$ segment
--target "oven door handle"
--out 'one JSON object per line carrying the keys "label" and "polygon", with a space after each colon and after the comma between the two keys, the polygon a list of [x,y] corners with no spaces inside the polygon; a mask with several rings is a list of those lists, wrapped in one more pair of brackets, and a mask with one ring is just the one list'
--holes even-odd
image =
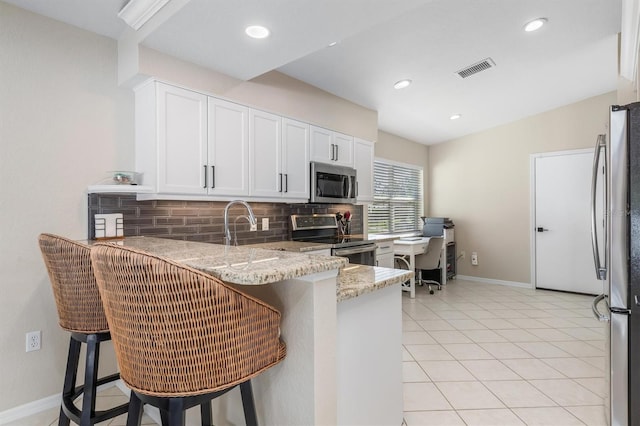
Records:
{"label": "oven door handle", "polygon": [[372,245],[362,246],[351,248],[342,248],[333,250],[333,255],[338,256],[344,256],[348,255],[355,254],[370,252],[376,252],[376,245],[374,244]]}

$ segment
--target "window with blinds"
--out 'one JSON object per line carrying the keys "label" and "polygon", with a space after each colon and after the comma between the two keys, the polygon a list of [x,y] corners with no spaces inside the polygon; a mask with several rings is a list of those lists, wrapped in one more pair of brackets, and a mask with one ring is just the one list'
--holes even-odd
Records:
{"label": "window with blinds", "polygon": [[421,228],[421,218],[423,210],[423,171],[420,167],[390,162],[376,159],[374,163],[374,201],[368,206],[368,232],[372,234],[413,231]]}

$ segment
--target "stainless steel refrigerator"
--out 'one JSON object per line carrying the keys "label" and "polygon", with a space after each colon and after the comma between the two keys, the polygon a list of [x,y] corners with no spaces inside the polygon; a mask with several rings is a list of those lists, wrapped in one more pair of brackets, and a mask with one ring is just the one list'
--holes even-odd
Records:
{"label": "stainless steel refrigerator", "polygon": [[[592,210],[592,236],[596,274],[603,282],[603,293],[595,298],[593,305],[593,313],[599,320],[607,322],[606,357],[605,380],[608,392],[605,402],[608,419],[611,425],[640,425],[640,179],[640,102],[623,106],[611,106],[609,135],[599,135],[594,158]],[[603,208],[598,207],[600,203],[596,194],[599,185],[604,185],[604,197]]]}

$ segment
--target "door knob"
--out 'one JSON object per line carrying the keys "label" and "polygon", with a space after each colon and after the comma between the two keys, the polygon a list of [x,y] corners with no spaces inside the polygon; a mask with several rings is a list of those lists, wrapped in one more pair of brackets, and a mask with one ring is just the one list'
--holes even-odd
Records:
{"label": "door knob", "polygon": [[542,232],[549,231],[548,229],[541,227],[537,227],[537,232]]}

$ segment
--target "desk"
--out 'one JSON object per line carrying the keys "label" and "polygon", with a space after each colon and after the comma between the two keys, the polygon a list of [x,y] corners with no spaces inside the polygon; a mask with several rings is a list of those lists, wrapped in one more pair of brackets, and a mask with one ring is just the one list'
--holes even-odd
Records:
{"label": "desk", "polygon": [[[430,237],[416,237],[414,238],[400,239],[394,240],[394,255],[399,255],[408,256],[409,260],[409,267],[411,271],[415,271],[415,256],[419,254],[425,253],[430,239]],[[402,284],[402,290],[410,292],[410,298],[415,298],[415,275],[409,280],[409,286]],[[446,264],[443,268],[442,261],[443,257],[441,252],[441,282],[444,286],[446,282]]]}

